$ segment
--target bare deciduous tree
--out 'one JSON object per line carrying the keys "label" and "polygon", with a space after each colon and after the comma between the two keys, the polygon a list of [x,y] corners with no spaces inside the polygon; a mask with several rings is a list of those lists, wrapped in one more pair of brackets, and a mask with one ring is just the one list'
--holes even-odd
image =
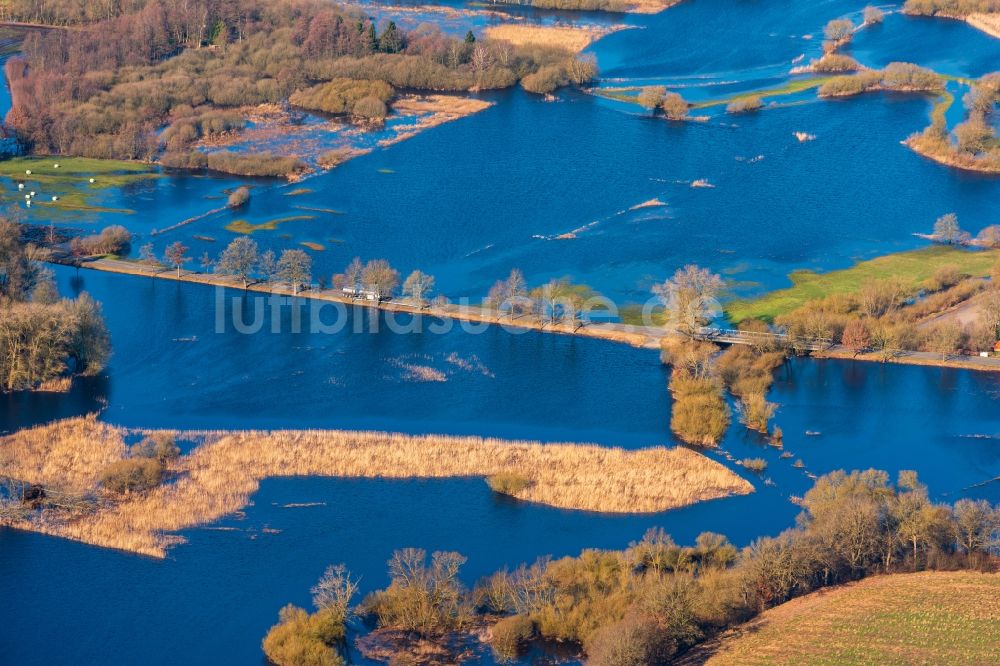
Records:
{"label": "bare deciduous tree", "polygon": [[676,272],[672,278],[661,284],[654,286],[653,293],[657,295],[666,308],[668,316],[668,325],[687,332],[691,332],[710,321],[716,308],[716,297],[725,284],[718,275],[695,265],[687,265]]}

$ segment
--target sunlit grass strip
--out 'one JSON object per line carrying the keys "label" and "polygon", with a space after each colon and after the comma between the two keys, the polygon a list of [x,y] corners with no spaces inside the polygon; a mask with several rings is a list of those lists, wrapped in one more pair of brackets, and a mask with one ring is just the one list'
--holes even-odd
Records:
{"label": "sunlit grass strip", "polygon": [[943,127],[947,126],[946,115],[954,103],[955,99],[953,94],[946,91],[940,97],[933,107],[931,115],[932,122]]}
{"label": "sunlit grass strip", "polygon": [[999,250],[972,250],[949,246],[933,246],[927,248],[891,254],[864,261],[846,269],[824,273],[817,273],[806,270],[793,272],[788,276],[793,283],[792,287],[771,292],[755,299],[733,301],[725,306],[726,316],[734,323],[753,318],[770,321],[779,316],[790,312],[810,301],[832,295],[857,292],[866,281],[873,279],[898,278],[908,286],[915,287],[932,276],[939,267],[953,264],[961,272],[980,277],[988,275],[991,267],[1000,255]]}
{"label": "sunlit grass strip", "polygon": [[749,91],[745,91],[729,96],[693,104],[693,109],[701,109],[727,105],[737,100],[757,96],[765,98],[789,96],[821,87],[833,77],[826,76],[806,79],[792,80],[780,86]]}
{"label": "sunlit grass strip", "polygon": [[996,663],[1000,648],[1000,575],[972,572],[924,572],[873,577],[859,582],[816,592],[775,607],[754,620],[723,635],[710,659],[696,661],[710,665],[779,664],[879,664],[902,663],[945,664],[979,664]]}
{"label": "sunlit grass strip", "polygon": [[[764,98],[779,97],[792,95],[813,89],[817,89],[834,77],[828,76],[803,79],[797,79],[789,81],[783,85],[740,92],[724,97],[693,103],[691,108],[696,110],[728,105],[736,100],[757,96]],[[642,86],[629,86],[627,87],[603,88],[594,88],[592,91],[595,95],[627,103],[638,104],[637,98]]]}
{"label": "sunlit grass strip", "polygon": [[[312,430],[301,431],[201,433],[206,442],[173,464],[177,479],[146,494],[104,505],[98,512],[70,519],[44,514],[14,526],[103,546],[162,557],[169,546],[183,539],[170,533],[215,521],[247,505],[264,477],[319,476],[354,478],[425,478],[488,477],[507,473],[525,478],[528,482],[512,495],[523,500],[566,509],[620,513],[659,512],[701,501],[754,491],[752,485],[718,463],[688,449],[656,447],[632,451],[586,444],[550,444],[471,437]],[[102,423],[93,418],[76,418],[24,431],[0,439],[0,474],[38,483],[60,485],[78,492],[94,488],[104,467],[125,456],[125,430]]]}

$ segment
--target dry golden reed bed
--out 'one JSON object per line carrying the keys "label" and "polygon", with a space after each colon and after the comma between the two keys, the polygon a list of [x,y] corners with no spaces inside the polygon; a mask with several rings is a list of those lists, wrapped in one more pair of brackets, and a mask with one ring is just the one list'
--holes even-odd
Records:
{"label": "dry golden reed bed", "polygon": [[486,36],[491,39],[506,41],[517,46],[534,45],[560,48],[575,53],[580,52],[593,42],[610,33],[624,28],[625,26],[602,27],[598,26],[557,26],[514,24],[489,25],[485,30]]}
{"label": "dry golden reed bed", "polygon": [[972,26],[996,38],[1000,38],[1000,13],[973,13],[965,19]]}
{"label": "dry golden reed bed", "polygon": [[[720,464],[688,449],[656,447],[634,451],[584,444],[544,444],[473,437],[419,436],[373,432],[327,431],[243,432],[200,433],[203,443],[171,465],[176,478],[145,494],[103,503],[97,512],[70,519],[54,511],[13,526],[83,541],[87,543],[161,557],[169,546],[184,540],[169,533],[212,522],[247,505],[262,479],[277,476],[312,476],[390,478],[485,477],[506,471],[528,478],[531,484],[515,495],[521,499],[567,509],[631,513],[658,512],[700,501],[753,492],[753,486]],[[102,423],[93,416],[66,420],[15,433],[0,440],[0,474],[78,492],[96,489],[103,468],[127,455],[126,430]]]}

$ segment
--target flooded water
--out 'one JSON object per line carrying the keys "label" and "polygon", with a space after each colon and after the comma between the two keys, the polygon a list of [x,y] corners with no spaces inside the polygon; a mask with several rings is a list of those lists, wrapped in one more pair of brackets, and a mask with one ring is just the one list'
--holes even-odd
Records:
{"label": "flooded water", "polygon": [[[792,526],[797,509],[788,498],[806,492],[814,475],[842,468],[916,469],[938,499],[973,496],[1000,502],[1000,484],[973,486],[996,476],[1000,461],[1000,377],[988,373],[833,361],[793,360],[780,373],[770,398],[782,405],[776,418],[793,458],[782,459],[756,435],[734,425],[714,459],[765,457],[772,486],[734,466],[758,488],[753,495],[716,501],[662,514],[638,516],[598,515],[520,503],[495,496],[481,480],[373,481],[322,479],[272,479],[265,481],[244,517],[184,533],[190,539],[161,562],[32,534],[0,530],[0,595],[23,603],[3,605],[0,651],[12,664],[31,658],[42,663],[97,662],[114,653],[116,663],[204,663],[260,661],[259,641],[285,602],[308,603],[308,588],[328,563],[345,562],[370,590],[386,584],[385,562],[397,547],[457,550],[469,557],[465,581],[547,554],[562,556],[590,547],[620,548],[652,526],[663,526],[681,543],[706,530],[722,532],[739,544]],[[70,395],[3,396],[0,421],[5,429],[98,409],[107,421],[132,426],[247,428],[268,427],[376,428],[410,432],[444,432],[598,442],[632,447],[671,443],[666,375],[654,352],[572,337],[501,331],[408,334],[353,332],[354,318],[344,331],[246,335],[215,332],[214,288],[60,268],[57,272],[63,292],[86,290],[104,302],[116,352],[106,373],[77,385]],[[399,361],[436,368],[448,377],[444,382],[412,382],[400,368]],[[264,310],[262,327],[271,331],[271,311]],[[228,315],[237,292],[227,291]],[[288,509],[286,504],[320,504]]]}
{"label": "flooded water", "polygon": [[[999,179],[953,171],[917,156],[899,142],[928,124],[932,99],[919,95],[874,94],[836,102],[817,101],[812,91],[793,98],[781,108],[739,117],[713,111],[708,122],[672,123],[639,115],[635,107],[566,89],[552,103],[518,90],[482,94],[496,105],[473,116],[444,125],[291,186],[255,180],[252,203],[245,210],[220,212],[166,234],[150,233],[219,206],[223,192],[244,180],[178,176],[135,184],[100,201],[101,206],[131,210],[135,214],[60,215],[56,223],[83,226],[121,222],[160,249],[178,239],[191,246],[191,256],[216,255],[236,234],[225,227],[236,220],[279,223],[252,234],[261,245],[279,250],[314,242],[325,249],[312,252],[316,277],[328,278],[355,257],[384,257],[405,272],[418,268],[436,275],[439,289],[450,296],[482,296],[492,282],[519,266],[531,283],[568,275],[587,283],[618,302],[646,300],[651,283],[694,261],[725,273],[740,295],[782,285],[794,268],[840,268],[858,259],[922,244],[911,234],[929,230],[937,216],[954,211],[972,234],[995,221],[991,212],[1000,196]],[[842,15],[857,18],[862,2],[776,3],[764,10],[759,4],[695,0],[654,16],[607,16],[635,27],[603,38],[589,49],[601,67],[601,87],[665,83],[695,100],[783,84],[795,62],[819,56],[825,21]],[[912,18],[890,12],[884,24],[862,30],[847,50],[870,67],[895,60],[912,60],[955,76],[980,75],[1000,63],[1000,43],[962,23]],[[816,140],[800,144],[794,132],[815,134]],[[656,197],[667,206],[633,209]],[[691,188],[691,183],[702,178],[714,188]],[[49,213],[32,209],[29,219]]]}
{"label": "flooded water", "polygon": [[[138,211],[90,217],[59,216],[56,223],[83,228],[121,222],[159,246],[183,239],[194,255],[218,252],[234,235],[224,227],[238,217],[254,223],[326,209],[253,235],[263,245],[280,249],[310,240],[326,247],[313,255],[318,274],[338,271],[354,256],[385,257],[405,271],[421,267],[450,295],[479,295],[513,267],[523,268],[530,282],[569,274],[619,301],[644,300],[651,284],[692,261],[723,272],[741,295],[784,284],[791,269],[841,267],[861,258],[920,245],[911,232],[928,230],[937,216],[953,210],[972,233],[993,222],[1000,179],[958,173],[923,160],[898,143],[927,124],[931,100],[920,96],[873,95],[842,102],[818,102],[810,95],[750,118],[715,114],[707,122],[678,124],[641,116],[625,105],[577,91],[562,91],[552,103],[517,90],[484,94],[495,106],[292,186],[257,180],[248,210],[222,212],[168,234],[150,233],[212,208],[242,179],[173,175],[110,192],[100,205]],[[456,550],[468,556],[466,583],[497,568],[589,547],[622,547],[652,526],[662,526],[682,543],[709,529],[742,544],[793,525],[797,509],[789,498],[806,492],[813,476],[839,469],[916,469],[936,498],[981,497],[1000,502],[1000,423],[1000,377],[990,373],[832,361],[792,360],[782,369],[771,393],[790,459],[735,424],[714,457],[754,482],[756,493],[648,516],[597,515],[519,503],[494,496],[481,480],[389,481],[269,479],[243,517],[187,532],[188,541],[162,562],[36,535],[0,529],[0,661],[12,663],[263,663],[259,642],[284,603],[308,604],[308,589],[327,564],[345,562],[368,591],[386,584],[385,561],[400,546]],[[370,428],[640,446],[671,444],[667,374],[656,353],[593,340],[491,328],[471,333],[426,319],[420,333],[399,333],[384,314],[348,313],[340,331],[325,334],[308,325],[294,333],[290,305],[260,310],[262,332],[244,336],[232,321],[253,321],[255,300],[205,287],[59,268],[56,276],[65,295],[87,291],[103,302],[116,353],[104,374],[76,383],[69,395],[0,395],[0,432],[95,410],[108,422],[137,427],[202,428]],[[586,16],[578,20],[623,22],[635,26],[592,45],[606,86],[670,83],[693,100],[783,83],[795,60],[819,55],[822,27],[831,18],[856,15],[866,3],[841,1],[752,3],[692,0],[656,16]],[[888,15],[884,24],[859,32],[849,52],[869,66],[907,59],[956,76],[978,76],[1000,63],[1000,43],[960,23]],[[761,456],[770,463],[763,477],[749,474],[731,460]],[[416,381],[412,366],[431,369],[439,381]],[[817,140],[799,144],[795,131],[814,133]],[[551,20],[569,20],[561,13],[527,12]],[[632,209],[656,197],[666,206]],[[715,187],[690,187],[703,178]]]}

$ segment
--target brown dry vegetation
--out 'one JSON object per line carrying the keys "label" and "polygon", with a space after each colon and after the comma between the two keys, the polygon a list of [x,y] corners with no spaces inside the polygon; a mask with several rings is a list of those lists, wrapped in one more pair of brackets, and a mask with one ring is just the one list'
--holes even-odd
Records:
{"label": "brown dry vegetation", "polygon": [[1000,13],[975,13],[968,16],[965,20],[974,27],[996,38],[1000,38]]}
{"label": "brown dry vegetation", "polygon": [[490,39],[506,41],[516,46],[524,46],[528,45],[560,48],[575,53],[580,52],[593,42],[611,32],[621,29],[625,26],[613,26],[609,28],[596,26],[560,26],[513,24],[508,23],[488,26],[485,30],[486,37]]}
{"label": "brown dry vegetation", "polygon": [[[633,451],[583,444],[544,444],[472,437],[418,436],[372,432],[320,431],[280,431],[272,432],[223,432],[198,435],[204,442],[187,455],[171,462],[168,471],[177,478],[146,493],[132,494],[113,501],[105,495],[94,512],[74,514],[44,510],[12,524],[17,527],[153,556],[164,556],[166,548],[184,540],[170,533],[217,520],[247,505],[262,479],[274,476],[321,476],[383,478],[485,477],[500,473],[517,473],[531,482],[514,495],[520,499],[562,508],[604,512],[657,512],[723,496],[753,492],[750,484],[721,465],[687,449],[658,447]],[[0,474],[65,492],[103,494],[98,484],[104,469],[127,456],[124,429],[101,423],[93,416],[62,421],[16,433],[0,440]]]}
{"label": "brown dry vegetation", "polygon": [[773,608],[752,621],[729,632],[716,644],[697,650],[679,663],[685,664],[789,664],[822,663],[841,664],[906,663],[996,664],[1000,651],[1000,575],[969,572],[924,572],[877,577],[835,588],[816,592]]}

